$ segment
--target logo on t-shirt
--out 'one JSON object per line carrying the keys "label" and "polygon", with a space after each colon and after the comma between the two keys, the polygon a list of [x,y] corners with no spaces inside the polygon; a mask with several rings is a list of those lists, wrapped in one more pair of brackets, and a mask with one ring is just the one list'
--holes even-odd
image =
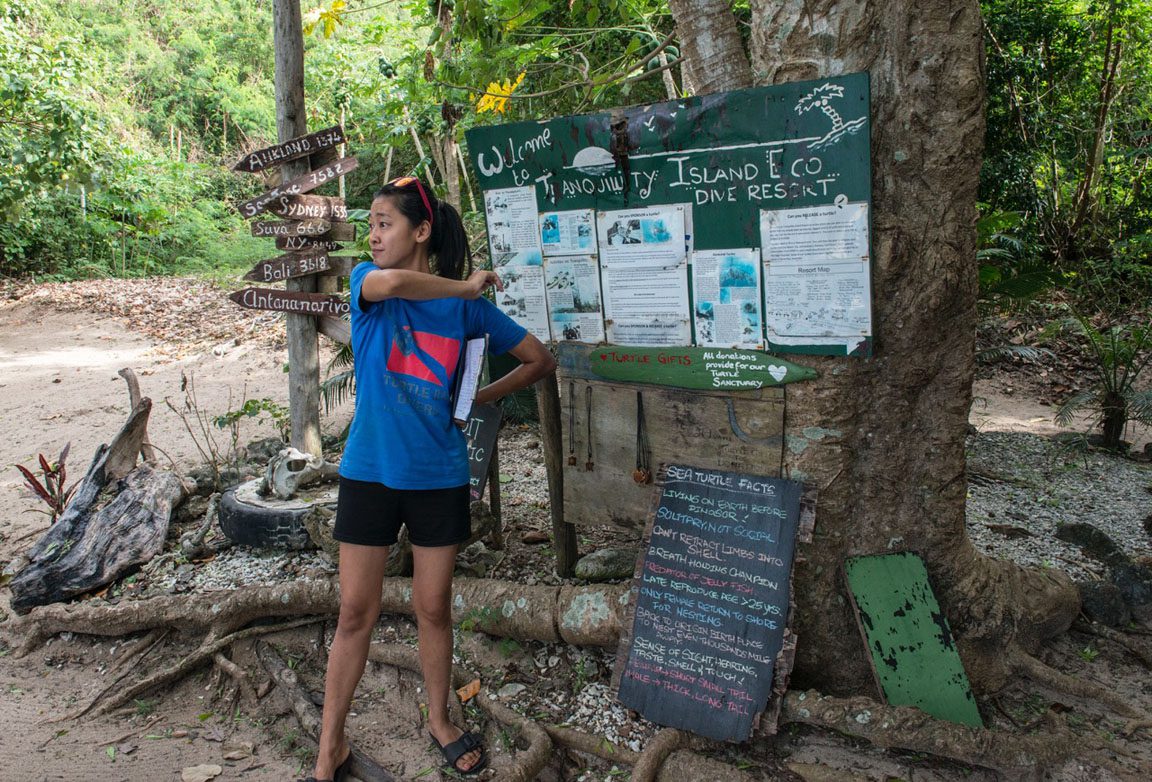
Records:
{"label": "logo on t-shirt", "polygon": [[394,331],[391,351],[386,365],[388,371],[447,386],[450,377],[456,366],[460,348],[460,341],[432,333],[413,330],[410,326],[400,326]]}

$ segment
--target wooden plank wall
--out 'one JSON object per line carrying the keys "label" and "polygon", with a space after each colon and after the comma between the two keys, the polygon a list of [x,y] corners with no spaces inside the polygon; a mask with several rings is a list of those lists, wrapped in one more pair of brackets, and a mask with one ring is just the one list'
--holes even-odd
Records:
{"label": "wooden plank wall", "polygon": [[[642,394],[653,473],[663,464],[675,463],[779,478],[782,463],[785,389],[777,387],[745,392],[704,392],[635,383],[611,383],[591,377],[586,359],[592,349],[566,343],[560,354],[561,423],[563,451],[565,521],[574,524],[606,524],[641,530],[651,507],[653,485],[636,485],[632,476],[636,460],[637,392]],[[587,470],[588,436],[587,393],[591,389],[591,433],[593,470]],[[576,465],[569,464],[573,441]]]}

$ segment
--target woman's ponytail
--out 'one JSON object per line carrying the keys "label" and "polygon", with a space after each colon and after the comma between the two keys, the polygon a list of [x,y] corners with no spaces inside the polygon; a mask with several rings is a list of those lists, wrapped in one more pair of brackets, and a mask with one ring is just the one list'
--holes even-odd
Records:
{"label": "woman's ponytail", "polygon": [[429,243],[429,253],[435,256],[435,271],[439,276],[454,279],[461,279],[471,272],[468,242],[461,216],[453,206],[442,201],[437,201],[434,208],[436,217],[432,222],[432,232]]}

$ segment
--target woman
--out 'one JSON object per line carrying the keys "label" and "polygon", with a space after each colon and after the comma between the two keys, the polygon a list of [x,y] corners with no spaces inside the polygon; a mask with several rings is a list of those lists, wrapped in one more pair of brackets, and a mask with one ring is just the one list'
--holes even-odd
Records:
{"label": "woman", "polygon": [[452,577],[458,546],[470,536],[468,468],[465,437],[452,420],[450,394],[459,356],[467,339],[488,335],[490,353],[509,352],[522,362],[515,370],[477,392],[476,403],[491,402],[533,383],[554,370],[556,362],[545,346],[481,296],[490,287],[502,288],[495,272],[479,270],[460,280],[469,248],[460,217],[454,208],[437,200],[417,177],[403,177],[383,186],[375,195],[369,214],[369,241],[373,262],[360,264],[350,273],[351,325],[357,389],[355,414],[340,468],[341,481],[334,536],[340,543],[340,614],[329,655],[320,746],[312,780],[341,780],[348,772],[351,752],[344,733],[346,714],[365,665],[372,631],[378,617],[384,567],[401,524],[407,525],[414,561],[412,600],[418,626],[419,654],[427,693],[428,731],[448,764],[460,773],[477,774],[488,761],[479,737],[450,723],[447,709],[451,678],[452,634],[450,605]]}

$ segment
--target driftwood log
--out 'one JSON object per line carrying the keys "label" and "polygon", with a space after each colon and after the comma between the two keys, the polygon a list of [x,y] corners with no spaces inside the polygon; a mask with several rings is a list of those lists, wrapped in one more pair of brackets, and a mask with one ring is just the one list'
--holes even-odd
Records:
{"label": "driftwood log", "polygon": [[[110,583],[132,568],[145,563],[162,550],[172,509],[183,496],[183,484],[173,473],[154,470],[149,465],[134,466],[144,440],[151,401],[144,397],[133,410],[127,422],[110,445],[98,448],[92,463],[63,514],[28,552],[29,563],[10,581],[12,609],[24,615],[34,607],[66,600]],[[105,487],[118,482],[118,493],[106,506],[96,509]]]}

